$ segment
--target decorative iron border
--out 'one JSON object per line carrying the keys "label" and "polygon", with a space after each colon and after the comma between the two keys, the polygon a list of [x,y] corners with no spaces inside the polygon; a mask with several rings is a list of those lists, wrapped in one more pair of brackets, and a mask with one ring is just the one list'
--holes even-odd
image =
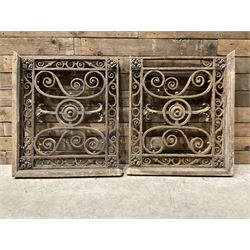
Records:
{"label": "decorative iron border", "polygon": [[[222,57],[130,57],[130,98],[129,131],[129,166],[127,170],[127,175],[189,175],[212,176],[233,176],[234,152],[233,144],[234,138],[234,96],[235,74],[235,54],[233,50],[226,58]],[[209,133],[198,127],[190,127],[189,120],[192,115],[202,115],[204,120],[210,120]],[[212,103],[204,103],[203,107],[193,110],[189,104],[189,100],[203,95],[208,95]],[[183,138],[187,146],[188,153],[169,153],[168,149],[177,145],[179,139],[177,134]],[[179,84],[178,77],[174,77],[176,72],[191,72],[187,81],[183,89],[177,90]],[[153,126],[144,130],[145,119],[150,124],[150,116],[162,117],[164,124],[155,127]],[[160,99],[164,101],[163,107],[157,109],[152,107],[151,103],[144,103],[148,95],[152,99]],[[198,88],[206,85],[199,94],[190,97],[185,91],[192,85]],[[192,129],[204,134],[205,139],[195,136],[191,139],[187,138],[184,131]],[[155,129],[161,132],[160,136],[148,138],[146,137]],[[195,61],[195,65],[186,63],[184,66],[177,63],[181,61]],[[158,62],[174,61],[174,64],[163,66]],[[146,140],[150,141],[150,149],[146,144]],[[152,87],[155,91],[150,91]],[[159,94],[161,90],[164,94]]]}
{"label": "decorative iron border", "polygon": [[[38,57],[34,56],[21,57],[14,53],[13,60],[13,134],[14,141],[13,146],[14,157],[13,164],[13,177],[70,177],[93,176],[120,176],[124,173],[119,166],[119,81],[118,62],[117,58],[97,57],[66,57],[62,56],[52,57],[42,56]],[[71,147],[80,148],[80,153],[74,154],[68,153],[64,154],[58,153],[57,148],[67,134]],[[59,125],[54,128],[47,128],[37,132],[37,121],[43,123],[43,118],[48,115],[54,117]],[[84,125],[84,117],[94,115],[99,118],[94,122],[103,121],[106,130],[102,132],[96,128]],[[76,74],[82,72],[83,78],[75,77],[65,85],[73,91],[66,90],[58,76],[59,72]],[[86,109],[83,104],[83,100],[91,100],[103,94],[103,102],[93,109]],[[48,110],[45,104],[47,99],[52,99],[59,101],[55,109]],[[55,131],[60,134],[59,139],[50,138],[49,133]],[[44,96],[44,101],[37,101],[37,95]],[[88,94],[84,91],[88,88]]]}

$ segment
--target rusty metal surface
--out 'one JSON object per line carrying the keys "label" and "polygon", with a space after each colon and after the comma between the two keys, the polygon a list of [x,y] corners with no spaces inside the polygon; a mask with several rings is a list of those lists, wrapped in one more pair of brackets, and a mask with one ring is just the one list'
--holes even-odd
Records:
{"label": "rusty metal surface", "polygon": [[131,57],[130,62],[130,114],[129,125],[130,129],[129,170],[129,174],[155,174],[178,174],[178,172],[183,174],[182,170],[190,169],[195,176],[196,170],[202,169],[207,171],[205,175],[213,175],[214,169],[225,169],[225,122],[226,116],[225,112],[226,98],[227,95],[226,90],[225,74],[227,66],[227,58],[215,57],[173,57],[169,58]]}
{"label": "rusty metal surface", "polygon": [[[64,169],[107,169],[115,169],[119,168],[118,125],[119,114],[118,113],[118,106],[119,102],[118,97],[118,63],[116,59],[112,58],[70,58],[65,59],[52,57],[39,58],[33,57],[21,57],[20,80],[17,84],[20,94],[19,114],[20,123],[18,128],[20,145],[17,166],[17,171],[34,170],[52,170],[47,174],[49,177],[53,170]],[[57,176],[54,172],[53,176]]]}

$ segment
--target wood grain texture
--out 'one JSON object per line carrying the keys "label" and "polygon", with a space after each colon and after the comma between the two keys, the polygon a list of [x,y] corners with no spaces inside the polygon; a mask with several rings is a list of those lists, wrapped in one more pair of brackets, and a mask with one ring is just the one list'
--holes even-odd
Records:
{"label": "wood grain texture", "polygon": [[59,31],[61,32],[55,31],[6,31],[4,32],[0,32],[0,37],[5,38],[17,38],[24,37],[26,38],[31,37],[35,38],[44,37],[84,37],[103,38],[109,37],[112,38],[131,38],[129,37],[137,38],[138,36],[138,32],[136,31]]}
{"label": "wood grain texture", "polygon": [[[249,91],[250,89],[250,74],[236,74],[236,84],[235,82],[236,86],[235,85],[236,89],[236,90],[247,91]],[[250,69],[250,66],[249,67]]]}
{"label": "wood grain texture", "polygon": [[250,91],[236,91],[235,94],[235,106],[238,107],[250,107]]}
{"label": "wood grain texture", "polygon": [[12,90],[10,89],[0,89],[0,107],[11,107],[12,105]]}
{"label": "wood grain texture", "polygon": [[176,31],[172,32],[166,31],[156,31],[158,32],[152,31],[142,31],[144,32],[139,32],[139,38],[162,38],[167,39],[171,38],[194,39],[228,39],[226,38],[235,39],[250,39],[250,32],[246,31],[235,31],[237,32],[229,31],[230,32],[220,31],[217,32],[213,31],[208,32],[210,31],[203,32],[205,31]]}
{"label": "wood grain texture", "polygon": [[12,137],[0,137],[0,151],[3,150],[12,150]]}
{"label": "wood grain texture", "polygon": [[0,73],[0,89],[11,89],[11,73]]}
{"label": "wood grain texture", "polygon": [[250,151],[250,137],[235,137],[235,150],[242,151]]}
{"label": "wood grain texture", "polygon": [[250,40],[218,40],[218,55],[226,55],[232,51],[235,50],[236,56],[250,56]]}
{"label": "wood grain texture", "polygon": [[73,46],[73,38],[0,38],[0,55],[12,55],[14,50],[15,51],[23,56],[23,54],[28,55],[73,55],[74,51]]}
{"label": "wood grain texture", "polygon": [[5,151],[0,151],[0,164],[11,164],[12,160],[12,151],[8,151],[4,150]]}
{"label": "wood grain texture", "polygon": [[248,151],[235,151],[234,158],[235,156],[235,163],[238,164],[250,164],[250,152]]}
{"label": "wood grain texture", "polygon": [[11,125],[11,123],[9,122],[5,122],[7,123],[0,123],[0,137],[1,137],[10,136],[8,137],[12,136]]}
{"label": "wood grain texture", "polygon": [[250,121],[250,108],[248,107],[238,107],[240,108],[235,108],[235,120],[236,122],[240,122],[249,123]]}
{"label": "wood grain texture", "polygon": [[236,61],[235,65],[236,69],[235,68],[236,73],[250,73],[250,57],[236,57]]}
{"label": "wood grain texture", "polygon": [[0,72],[11,72],[12,65],[10,64],[12,64],[11,57],[9,56],[0,56]]}
{"label": "wood grain texture", "polygon": [[245,137],[245,136],[247,137],[248,136],[249,138],[250,134],[250,123],[235,123],[235,136],[238,137]]}
{"label": "wood grain texture", "polygon": [[234,171],[233,167],[234,165],[234,152],[235,148],[234,141],[234,134],[235,126],[234,128],[235,120],[235,51],[231,51],[227,56],[226,62],[227,66],[225,70],[225,80],[226,84],[225,93],[225,99],[224,110],[225,114],[224,121],[225,126],[224,129],[224,153],[225,169],[227,169],[229,175],[233,175]]}
{"label": "wood grain texture", "polygon": [[0,107],[0,122],[11,122],[12,120],[12,108],[10,107]]}
{"label": "wood grain texture", "polygon": [[216,55],[217,40],[186,40],[184,41],[180,39],[173,40],[153,39],[152,40],[146,39],[109,39],[75,38],[75,55],[92,55],[99,56],[97,55],[130,56],[173,56],[188,55],[192,56],[197,55]]}

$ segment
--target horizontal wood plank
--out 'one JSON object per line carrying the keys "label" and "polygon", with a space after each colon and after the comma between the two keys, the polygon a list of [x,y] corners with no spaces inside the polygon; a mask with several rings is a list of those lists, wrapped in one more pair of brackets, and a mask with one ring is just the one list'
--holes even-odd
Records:
{"label": "horizontal wood plank", "polygon": [[236,57],[235,62],[235,72],[238,73],[250,73],[250,57]]}
{"label": "horizontal wood plank", "polygon": [[12,64],[12,57],[10,56],[0,56],[0,72],[11,72]]}
{"label": "horizontal wood plank", "polygon": [[0,123],[0,137],[12,136],[11,123],[9,122],[4,123],[6,122],[2,123]]}
{"label": "horizontal wood plank", "polygon": [[235,94],[235,106],[238,107],[250,107],[250,91],[236,91]]}
{"label": "horizontal wood plank", "polygon": [[235,108],[235,122],[242,122],[246,123],[250,122],[250,108],[248,107],[237,107],[239,108]]}
{"label": "horizontal wood plank", "polygon": [[12,151],[0,151],[0,164],[11,164],[12,162]]}
{"label": "horizontal wood plank", "polygon": [[235,136],[238,137],[246,137],[250,136],[250,123],[235,123]]}
{"label": "horizontal wood plank", "polygon": [[235,89],[238,90],[245,91],[249,91],[250,89],[250,74],[236,74],[235,79]]}
{"label": "horizontal wood plank", "polygon": [[164,56],[199,55],[216,55],[217,44],[217,40],[175,40],[153,39],[152,40],[146,39],[105,39],[83,38],[75,38],[75,55],[90,55],[125,56]]}
{"label": "horizontal wood plank", "polygon": [[242,151],[250,151],[250,137],[235,137],[234,140],[234,144],[235,150]]}
{"label": "horizontal wood plank", "polygon": [[12,120],[12,108],[10,107],[0,107],[0,122],[11,122]]}
{"label": "horizontal wood plank", "polygon": [[0,107],[11,107],[12,105],[12,90],[10,89],[0,89]]}
{"label": "horizontal wood plank", "polygon": [[234,160],[235,164],[250,164],[250,151],[235,151],[234,155],[234,159],[236,160]]}
{"label": "horizontal wood plank", "polygon": [[235,50],[236,56],[250,56],[250,40],[218,40],[218,55],[226,55],[232,51]]}
{"label": "horizontal wood plank", "polygon": [[250,32],[246,31],[231,31],[227,32],[223,31],[172,31],[174,32],[166,31],[142,31],[144,32],[139,32],[139,38],[165,38],[169,39],[172,38],[193,39],[229,39],[227,38],[234,39],[250,39]]}
{"label": "horizontal wood plank", "polygon": [[4,32],[0,32],[0,37],[5,38],[9,38],[32,37],[36,38],[43,37],[83,37],[102,38],[108,37],[113,38],[131,38],[129,37],[137,38],[138,36],[138,32],[136,31],[58,31],[10,31],[6,31]]}
{"label": "horizontal wood plank", "polygon": [[0,89],[11,89],[12,87],[12,80],[11,73],[0,73]]}
{"label": "horizontal wood plank", "polygon": [[0,150],[3,151],[1,150],[5,150],[7,151],[12,150],[12,137],[0,137]]}
{"label": "horizontal wood plank", "polygon": [[14,50],[15,51],[21,55],[73,55],[74,51],[73,38],[0,38],[0,55],[12,55]]}

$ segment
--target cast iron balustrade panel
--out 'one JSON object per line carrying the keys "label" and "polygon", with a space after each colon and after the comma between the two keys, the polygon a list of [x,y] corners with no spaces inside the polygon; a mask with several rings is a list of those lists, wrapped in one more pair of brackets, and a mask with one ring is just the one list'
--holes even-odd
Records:
{"label": "cast iron balustrade panel", "polygon": [[119,168],[118,125],[118,90],[118,64],[116,59],[112,58],[90,57],[86,58],[82,57],[58,57],[54,58],[48,57],[16,57],[17,73],[13,76],[16,80],[17,110],[17,122],[16,126],[17,138],[16,162],[13,173],[17,177],[45,177],[76,176],[113,176],[123,174]]}
{"label": "cast iron balustrade panel", "polygon": [[133,175],[232,175],[233,155],[233,127],[234,105],[234,51],[226,57],[176,57],[162,58],[130,57],[130,119],[129,124],[130,130],[129,167],[127,173]]}

